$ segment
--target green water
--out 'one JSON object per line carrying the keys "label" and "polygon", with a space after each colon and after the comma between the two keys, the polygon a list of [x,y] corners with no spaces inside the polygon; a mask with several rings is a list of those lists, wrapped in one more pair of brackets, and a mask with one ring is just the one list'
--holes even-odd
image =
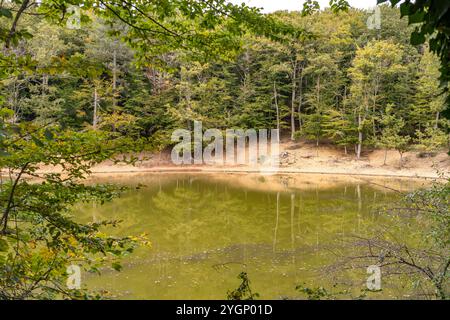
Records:
{"label": "green water", "polygon": [[[83,221],[92,221],[118,219],[123,221],[118,228],[108,231],[120,235],[136,235],[146,232],[152,244],[152,248],[142,248],[123,261],[123,269],[120,273],[109,269],[104,269],[101,276],[85,275],[83,279],[89,288],[107,290],[118,299],[225,299],[228,290],[237,288],[240,282],[236,277],[242,270],[248,273],[253,291],[259,293],[261,299],[299,298],[303,296],[294,289],[297,284],[305,283],[309,286],[323,286],[331,289],[338,282],[340,287],[346,287],[356,294],[365,288],[366,269],[352,270],[338,275],[323,269],[337,262],[336,254],[349,236],[354,234],[368,235],[375,226],[393,223],[382,208],[397,200],[399,196],[382,182],[373,183],[369,180],[341,181],[329,177],[303,176],[291,177],[275,176],[267,177],[234,175],[224,176],[163,174],[114,178],[104,177],[99,180],[132,185],[143,183],[146,187],[125,193],[122,197],[102,206],[91,205],[77,208],[77,214]],[[402,298],[411,293],[398,279],[383,279],[383,292],[371,294],[371,298]],[[412,190],[418,186],[407,181],[398,181],[397,186]],[[398,237],[406,236],[404,230],[398,230]]]}

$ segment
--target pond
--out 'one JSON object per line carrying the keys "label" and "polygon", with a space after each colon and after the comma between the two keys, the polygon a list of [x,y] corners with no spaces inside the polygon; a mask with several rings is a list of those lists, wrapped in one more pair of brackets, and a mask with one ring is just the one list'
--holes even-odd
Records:
{"label": "pond", "polygon": [[[88,274],[82,278],[89,288],[108,290],[115,298],[123,299],[226,299],[228,291],[237,288],[241,282],[237,277],[242,270],[248,273],[253,292],[259,293],[261,299],[294,299],[304,297],[295,289],[298,284],[314,287],[322,286],[331,290],[336,286],[349,289],[355,296],[365,288],[367,276],[366,269],[346,271],[338,275],[325,269],[337,262],[336,252],[346,254],[339,249],[351,235],[368,235],[377,226],[395,223],[384,208],[398,200],[399,194],[393,190],[407,191],[421,187],[423,182],[416,180],[385,180],[365,178],[337,177],[323,175],[265,176],[238,174],[143,174],[124,176],[98,176],[93,182],[109,182],[134,186],[142,183],[145,187],[127,192],[119,198],[102,206],[92,204],[76,208],[76,214],[82,221],[123,220],[119,227],[107,231],[119,235],[138,235],[146,232],[152,244],[151,248],[141,248],[124,260],[121,273],[105,267],[100,276]],[[411,290],[398,279],[383,279],[383,291],[371,294],[370,298],[407,298]],[[399,229],[397,237],[404,237],[406,231]]]}

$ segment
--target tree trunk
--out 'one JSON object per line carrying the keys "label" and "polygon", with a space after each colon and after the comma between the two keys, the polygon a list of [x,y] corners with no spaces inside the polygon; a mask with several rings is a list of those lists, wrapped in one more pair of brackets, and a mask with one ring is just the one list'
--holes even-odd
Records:
{"label": "tree trunk", "polygon": [[292,76],[292,82],[291,111],[291,140],[295,140],[295,110],[296,90],[296,84],[297,78],[296,80],[297,74],[297,61],[295,61],[294,64],[294,68]]}
{"label": "tree trunk", "polygon": [[316,139],[316,157],[320,156],[319,155],[319,140],[320,140],[318,136]]}
{"label": "tree trunk", "polygon": [[11,41],[14,36],[16,32],[17,26],[22,14],[26,11],[31,0],[23,0],[20,7],[17,11],[16,16],[15,16],[11,27],[6,37],[5,42],[5,48],[9,49],[11,44]]}
{"label": "tree trunk", "polygon": [[[320,73],[317,78],[317,93],[316,91],[317,97],[316,95],[317,103],[317,108],[316,112],[320,114],[321,114],[321,110],[322,108],[320,107],[321,101],[321,94],[320,96],[321,88],[321,78]],[[320,137],[321,136],[317,135],[316,148],[317,146],[317,157],[318,155],[318,150]],[[319,121],[321,122],[321,118]]]}
{"label": "tree trunk", "polygon": [[42,93],[44,93],[48,91],[48,81],[49,77],[48,74],[43,74],[42,77]]}
{"label": "tree trunk", "polygon": [[298,113],[299,131],[302,132],[302,114],[301,114],[303,102],[303,66],[302,69],[300,73],[299,86],[299,96]]}
{"label": "tree trunk", "polygon": [[379,87],[380,79],[377,77],[375,81],[375,85],[373,98],[372,100],[373,104],[372,109],[372,124],[373,136],[375,137],[377,136],[376,131],[376,110],[377,102]]}
{"label": "tree trunk", "polygon": [[361,130],[362,122],[361,114],[359,114],[358,117],[358,128],[359,126],[358,133],[358,137],[357,154],[357,159],[359,160],[361,157],[361,153],[363,138],[363,134]]}
{"label": "tree trunk", "polygon": [[389,150],[385,149],[384,157],[384,161],[383,165],[386,165],[387,157],[387,153],[388,151]]}
{"label": "tree trunk", "polygon": [[278,132],[280,129],[280,117],[278,101],[278,95],[276,86],[276,82],[274,80],[274,99],[276,110],[276,116],[277,126]]}
{"label": "tree trunk", "polygon": [[97,126],[98,119],[97,115],[98,109],[98,97],[97,88],[94,88],[94,104],[93,121],[93,129],[96,130]]}
{"label": "tree trunk", "polygon": [[9,214],[11,210],[12,208],[13,210],[13,205],[15,193],[16,188],[21,178],[29,164],[27,161],[22,167],[14,181],[12,185],[12,187],[8,197],[8,201],[7,204],[0,221],[0,225],[2,225],[2,229],[0,232],[3,235],[7,233],[7,229]]}
{"label": "tree trunk", "polygon": [[438,129],[439,122],[440,116],[440,112],[438,112],[437,111],[435,120],[435,124],[434,128],[437,129]]}
{"label": "tree trunk", "polygon": [[19,106],[19,91],[20,89],[17,84],[17,79],[16,77],[13,83],[13,92],[10,97],[9,100],[10,106],[13,112],[13,115],[11,121],[12,124],[16,124],[19,120],[19,115],[20,111]]}
{"label": "tree trunk", "polygon": [[114,48],[113,55],[113,84],[112,82],[113,90],[113,107],[115,110],[116,104],[116,99],[117,81],[117,55],[116,48]]}

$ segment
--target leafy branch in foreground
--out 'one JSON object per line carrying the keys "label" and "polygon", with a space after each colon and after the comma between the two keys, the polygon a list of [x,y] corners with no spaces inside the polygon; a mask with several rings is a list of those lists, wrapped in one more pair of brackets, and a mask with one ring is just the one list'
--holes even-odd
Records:
{"label": "leafy branch in foreground", "polygon": [[[121,38],[136,51],[136,56],[142,65],[148,65],[149,61],[156,63],[165,63],[157,56],[179,50],[186,50],[205,59],[234,55],[241,47],[240,37],[247,32],[281,41],[288,35],[298,37],[306,35],[305,30],[293,27],[269,16],[263,15],[259,9],[250,7],[244,4],[236,5],[224,0],[174,0],[140,1],[131,0],[121,1],[112,0],[84,1],[73,0],[69,1],[52,0],[38,1],[23,0],[4,3],[0,5],[0,18],[4,17],[8,22],[5,26],[0,25],[0,40],[4,42],[6,51],[17,45],[21,39],[33,37],[25,28],[21,28],[20,23],[26,17],[30,15],[37,15],[56,24],[63,24],[75,14],[70,7],[76,6],[80,15],[80,23],[85,24],[91,20],[93,15],[100,17],[111,26],[110,34]],[[4,56],[0,55],[0,62]]]}
{"label": "leafy branch in foreground", "polygon": [[[85,289],[69,290],[65,287],[66,269],[71,264],[81,265],[87,271],[98,272],[98,268],[107,261],[111,262],[114,269],[118,269],[118,260],[123,256],[131,253],[137,244],[148,244],[145,235],[137,237],[110,237],[101,231],[106,226],[114,227],[120,221],[105,221],[90,223],[80,223],[70,214],[72,205],[82,202],[103,202],[108,201],[119,195],[122,189],[109,185],[88,185],[83,183],[89,174],[92,166],[126,151],[137,150],[139,143],[99,131],[83,132],[64,131],[57,127],[40,128],[29,124],[11,124],[4,118],[0,124],[2,156],[0,158],[1,177],[0,186],[0,205],[2,209],[0,221],[0,299],[100,298],[100,295],[92,295]],[[135,162],[136,158],[131,157],[124,162],[131,163]]]}
{"label": "leafy branch in foreground", "polygon": [[[377,0],[378,4],[390,2],[392,6],[399,5],[401,17],[408,17],[408,23],[416,26],[415,30],[411,35],[411,44],[416,45],[421,45],[428,41],[431,51],[437,55],[440,59],[441,65],[440,70],[441,74],[440,78],[442,87],[447,94],[449,90],[448,86],[450,78],[450,2],[446,0],[416,1],[405,0]],[[447,108],[444,114],[448,119],[450,116],[450,96],[447,99]]]}

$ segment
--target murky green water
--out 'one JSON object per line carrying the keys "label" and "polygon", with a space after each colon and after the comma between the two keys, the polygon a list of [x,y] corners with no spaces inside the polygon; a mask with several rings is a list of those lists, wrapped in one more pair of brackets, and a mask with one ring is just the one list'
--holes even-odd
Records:
{"label": "murky green water", "polygon": [[[389,188],[413,189],[418,187],[417,183],[402,180],[387,184],[383,181],[359,180],[345,180],[324,176],[313,176],[309,175],[292,177],[276,176],[265,177],[244,175],[201,175],[158,174],[114,178],[104,177],[99,180],[134,185],[145,183],[145,188],[129,192],[113,202],[100,207],[92,205],[76,209],[83,220],[119,219],[123,221],[119,228],[111,231],[116,234],[127,235],[147,233],[152,243],[152,248],[140,249],[124,261],[121,273],[106,269],[101,276],[85,276],[84,281],[91,288],[108,290],[118,298],[159,299],[225,299],[228,290],[236,288],[240,283],[236,276],[242,271],[246,271],[252,283],[252,289],[263,299],[298,298],[302,296],[294,289],[297,284],[305,283],[309,286],[324,286],[330,289],[336,282],[356,293],[365,288],[366,270],[352,270],[338,276],[322,269],[336,262],[336,253],[349,235],[356,234],[367,235],[376,226],[393,223],[381,208],[395,201],[399,196]],[[372,294],[372,298],[403,298],[410,292],[397,280],[383,279],[383,292]],[[398,238],[404,236],[405,230],[399,230]]]}

